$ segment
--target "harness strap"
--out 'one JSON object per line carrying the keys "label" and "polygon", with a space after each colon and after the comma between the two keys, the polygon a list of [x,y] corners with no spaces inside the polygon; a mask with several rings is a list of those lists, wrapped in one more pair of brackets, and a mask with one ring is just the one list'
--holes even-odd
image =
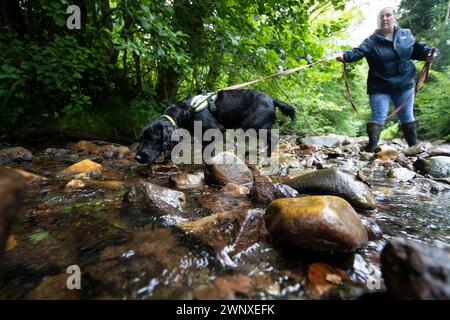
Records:
{"label": "harness strap", "polygon": [[191,100],[190,105],[194,110],[194,112],[199,112],[209,107],[212,113],[216,111],[215,101],[217,98],[218,93],[216,92],[212,92],[214,93],[209,93],[205,95],[200,95],[196,96]]}

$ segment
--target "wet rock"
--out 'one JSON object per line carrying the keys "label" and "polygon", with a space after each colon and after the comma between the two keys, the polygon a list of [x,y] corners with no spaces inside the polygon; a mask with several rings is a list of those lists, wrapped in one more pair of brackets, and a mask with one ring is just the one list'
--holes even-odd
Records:
{"label": "wet rock", "polygon": [[421,142],[417,144],[404,150],[403,153],[407,156],[413,156],[418,155],[424,153],[428,153],[428,151],[432,148],[432,144],[428,142]]}
{"label": "wet rock", "polygon": [[433,146],[429,152],[429,154],[431,157],[438,156],[445,156],[450,157],[450,145],[446,144],[448,145],[443,145]]}
{"label": "wet rock", "polygon": [[6,252],[14,250],[17,246],[17,241],[15,236],[13,235],[12,235],[8,237],[5,250]]}
{"label": "wet rock", "polygon": [[[115,226],[104,219],[99,218],[94,215],[89,215],[89,211],[83,212],[81,209],[78,213],[75,208],[69,217],[60,223],[60,228],[57,235],[58,239],[62,241],[66,244],[73,244],[78,252],[85,254],[93,252],[97,252],[108,246],[121,244],[129,240],[130,235],[125,229]],[[91,209],[90,206],[86,209]]]}
{"label": "wet rock", "polygon": [[443,183],[439,181],[438,182],[439,178],[431,179],[419,177],[415,177],[412,181],[417,187],[418,190],[423,190],[420,192],[425,192],[425,193],[429,192],[434,193],[446,192],[450,191],[450,187],[447,183]]}
{"label": "wet rock", "polygon": [[119,146],[117,149],[117,159],[121,160],[126,159],[132,158],[131,157],[131,152],[129,148],[125,146]]}
{"label": "wet rock", "polygon": [[228,183],[220,190],[225,194],[234,197],[239,197],[243,195],[246,195],[250,193],[250,189],[246,187],[241,185],[237,185],[232,183]]}
{"label": "wet rock", "polygon": [[105,260],[93,265],[89,266],[86,271],[90,278],[97,283],[103,290],[116,297],[122,299],[137,299],[143,296],[151,296],[153,292],[154,287],[159,284],[158,277],[160,278],[163,268],[153,255],[150,254],[146,256],[131,255],[127,257],[126,255],[117,259]]}
{"label": "wet rock", "polygon": [[140,207],[153,213],[169,213],[178,214],[183,212],[183,208],[186,202],[186,199],[184,193],[143,181],[142,181],[131,187],[131,188],[124,196],[124,203],[134,206]]}
{"label": "wet rock", "polygon": [[344,156],[344,153],[342,149],[337,147],[335,148],[328,148],[325,153],[327,154],[329,159],[332,159],[342,157]]}
{"label": "wet rock", "polygon": [[425,159],[419,159],[414,163],[414,167],[420,172],[424,174],[428,174],[436,178],[445,178],[450,177],[450,157],[442,156],[438,156]]}
{"label": "wet rock", "polygon": [[323,169],[295,178],[286,183],[288,185],[295,189],[301,194],[322,195],[335,195],[345,199],[356,207],[371,210],[376,208],[375,198],[366,184],[356,179],[356,177],[350,174],[334,169]]}
{"label": "wet rock", "polygon": [[359,154],[361,150],[359,145],[357,144],[350,144],[348,145],[344,145],[346,146],[342,147],[342,151],[346,153],[350,153],[351,155],[355,155]]}
{"label": "wet rock", "polygon": [[450,185],[450,177],[446,178],[433,178],[434,182],[435,181],[449,185]]}
{"label": "wet rock", "polygon": [[351,251],[365,245],[368,240],[367,233],[361,220],[352,207],[344,199],[333,196],[310,196],[312,197],[294,198],[286,198],[274,200],[266,210],[265,221],[267,229],[281,242],[307,250],[314,251],[330,252],[337,251]]}
{"label": "wet rock", "polygon": [[186,246],[180,245],[178,238],[172,230],[167,228],[156,229],[143,227],[135,231],[131,240],[119,246],[111,246],[102,251],[99,256],[100,261],[114,260],[127,258],[135,256],[144,257],[148,257],[156,261],[161,265],[170,270],[176,269],[180,264],[181,260],[185,259],[190,254]]}
{"label": "wet rock", "polygon": [[181,189],[186,189],[195,188],[200,186],[204,184],[204,173],[202,172],[197,172],[196,174],[192,174],[184,172],[181,173],[173,175],[170,176],[169,181],[170,186],[173,187]]}
{"label": "wet rock", "polygon": [[50,237],[35,243],[29,240],[21,240],[15,249],[4,253],[0,262],[0,277],[4,277],[3,273],[6,274],[16,274],[18,269],[24,274],[32,274],[35,276],[45,275],[53,273],[57,270],[66,270],[67,267],[73,264],[77,261],[77,255],[75,249],[70,242],[60,241]]}
{"label": "wet rock", "polygon": [[179,174],[181,171],[178,166],[172,163],[168,163],[170,164],[155,164],[151,166],[151,170],[152,174],[159,175],[166,175]]}
{"label": "wet rock", "polygon": [[343,283],[343,281],[348,280],[349,278],[348,274],[343,270],[329,265],[325,263],[320,262],[318,263],[314,263],[308,266],[308,271],[306,289],[309,297],[314,299],[318,299],[325,293],[334,287]]}
{"label": "wet rock", "polygon": [[360,160],[363,161],[370,161],[374,159],[374,155],[371,153],[365,152],[361,152],[360,155]]}
{"label": "wet rock", "polygon": [[298,191],[289,186],[285,184],[280,183],[276,183],[275,186],[278,190],[280,192],[284,195],[282,196],[286,198],[291,198],[298,197],[299,195]]}
{"label": "wet rock", "polygon": [[232,184],[228,184],[227,183],[228,187],[219,191],[215,191],[214,189],[207,189],[208,191],[204,192],[199,196],[193,196],[201,203],[202,207],[203,207],[216,213],[235,210],[239,208],[244,209],[250,208],[252,204],[247,195],[244,191],[249,190],[244,186],[240,186]]}
{"label": "wet rock", "polygon": [[102,177],[102,173],[101,170],[100,170],[95,169],[90,171],[81,173],[74,175],[73,176],[74,179],[85,180],[94,179],[98,179]]}
{"label": "wet rock", "polygon": [[316,153],[322,150],[323,148],[324,147],[312,144],[301,144],[297,147],[300,151],[298,155],[302,157],[311,155],[312,154]]}
{"label": "wet rock", "polygon": [[88,159],[86,159],[71,166],[61,171],[60,172],[61,175],[73,175],[83,173],[89,173],[93,171],[101,171],[102,167],[102,165],[92,161]]}
{"label": "wet rock", "polygon": [[400,152],[394,148],[386,145],[381,145],[383,146],[377,147],[376,153],[375,155],[376,159],[383,161],[388,161],[395,160],[400,156]]}
{"label": "wet rock", "polygon": [[239,293],[244,294],[248,294],[252,290],[253,282],[251,278],[245,275],[238,275],[236,276],[225,276],[219,277],[214,280],[214,284],[219,291],[219,296],[226,298],[230,296],[230,294]]}
{"label": "wet rock", "polygon": [[371,241],[379,240],[383,238],[383,233],[380,227],[374,219],[366,217],[362,218],[361,219],[361,220],[366,230],[368,235],[368,239]]}
{"label": "wet rock", "polygon": [[322,164],[317,166],[318,169],[329,168],[327,169],[334,168],[349,172],[355,172],[358,170],[357,165],[358,165],[358,161],[353,159],[331,159],[329,163],[324,165]]}
{"label": "wet rock", "polygon": [[416,174],[414,173],[416,172],[411,171],[406,168],[391,168],[387,173],[387,177],[403,181],[408,181],[414,178]]}
{"label": "wet rock", "polygon": [[135,153],[137,150],[139,146],[139,143],[137,142],[135,143],[134,143],[129,146],[129,150],[133,153]]}
{"label": "wet rock", "polygon": [[346,139],[346,137],[342,136],[337,136],[329,135],[327,136],[316,136],[306,137],[301,140],[302,145],[303,144],[309,144],[323,146],[330,147],[334,147],[342,145],[342,144]]}
{"label": "wet rock", "polygon": [[267,177],[260,174],[255,168],[251,167],[250,169],[253,176],[253,187],[251,191],[252,197],[257,201],[267,205],[271,203],[275,199],[284,197],[284,195]]}
{"label": "wet rock", "polygon": [[93,153],[100,147],[96,144],[88,141],[80,141],[70,146],[70,149],[77,152],[82,152]]}
{"label": "wet rock", "polygon": [[252,175],[249,169],[242,160],[232,153],[228,152],[222,152],[210,159],[210,163],[205,166],[205,180],[208,184],[215,185],[223,186],[228,183],[232,183],[240,185],[251,185],[253,181]]}
{"label": "wet rock", "polygon": [[66,156],[72,154],[72,151],[67,149],[57,148],[48,148],[43,151],[43,153],[44,155],[52,157],[57,157],[57,158]]}
{"label": "wet rock", "polygon": [[307,168],[309,169],[298,168],[292,169],[290,168],[288,172],[289,176],[292,178],[293,178],[304,175],[308,173],[316,171],[317,170],[313,169]]}
{"label": "wet rock", "polygon": [[417,159],[413,157],[408,157],[401,153],[399,157],[394,161],[399,164],[403,167],[409,169],[409,170],[414,171],[413,162]]}
{"label": "wet rock", "polygon": [[119,181],[109,180],[111,181],[103,181],[91,180],[87,180],[86,182],[89,187],[95,187],[108,189],[113,190],[120,190],[124,188],[124,186],[123,182]]}
{"label": "wet rock", "polygon": [[0,149],[0,165],[9,164],[15,162],[32,161],[33,157],[32,153],[26,149],[22,147],[14,147],[10,148]]}
{"label": "wet rock", "polygon": [[27,181],[31,181],[42,180],[46,179],[45,177],[29,172],[28,172],[24,170],[14,168],[13,170],[23,176]]}
{"label": "wet rock", "polygon": [[[260,173],[261,174],[265,176],[270,176],[277,175],[279,176],[284,174],[285,168],[288,169],[288,167],[289,166],[283,165],[282,165],[276,161],[274,156],[272,156],[272,158],[267,160],[266,162],[255,165],[255,167]],[[289,169],[290,170],[298,170],[296,169]]]}
{"label": "wet rock", "polygon": [[74,300],[79,299],[79,290],[72,290],[68,289],[67,284],[67,280],[70,275],[71,274],[63,273],[58,275],[52,276],[46,276],[41,283],[27,294],[26,299],[33,300]]}
{"label": "wet rock", "polygon": [[206,245],[212,248],[222,259],[226,260],[239,252],[249,247],[253,244],[263,239],[266,234],[263,218],[264,211],[259,209],[246,210],[223,212],[209,216],[193,221],[179,223],[178,227],[188,235],[192,236]]}
{"label": "wet rock", "polygon": [[106,145],[100,146],[95,150],[95,154],[102,157],[106,159],[113,159],[117,158],[119,152],[118,147],[115,146],[111,144]]}
{"label": "wet rock", "polygon": [[82,180],[76,179],[72,179],[74,180],[69,181],[65,187],[65,191],[68,192],[70,192],[77,189],[81,189],[85,187],[86,185]]}
{"label": "wet rock", "polygon": [[23,201],[25,194],[25,179],[19,174],[13,170],[0,167],[0,257],[6,244],[11,227],[15,220]]}
{"label": "wet rock", "polygon": [[399,299],[413,299],[430,300],[441,299],[446,300],[450,299],[450,250],[448,247],[444,248],[435,247],[413,241],[400,238],[389,240],[381,253],[381,262],[384,279],[389,292],[392,297]]}

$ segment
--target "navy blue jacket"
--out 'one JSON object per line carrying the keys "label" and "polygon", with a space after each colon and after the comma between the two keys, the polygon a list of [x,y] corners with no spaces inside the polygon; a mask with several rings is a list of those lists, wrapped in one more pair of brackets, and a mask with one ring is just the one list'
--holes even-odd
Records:
{"label": "navy blue jacket", "polygon": [[369,66],[369,72],[367,82],[367,90],[368,94],[390,91],[391,90],[405,90],[414,87],[414,81],[416,70],[415,66],[411,59],[418,60],[426,60],[432,48],[425,45],[425,43],[417,42],[409,29],[403,29],[396,26],[394,30],[393,41],[387,39],[376,31],[370,37],[366,38],[360,46],[343,52],[345,62],[355,62],[365,57]]}

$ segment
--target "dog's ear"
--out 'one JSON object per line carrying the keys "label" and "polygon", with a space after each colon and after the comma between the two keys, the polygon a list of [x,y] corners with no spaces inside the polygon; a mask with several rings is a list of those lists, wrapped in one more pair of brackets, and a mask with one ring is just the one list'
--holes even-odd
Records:
{"label": "dog's ear", "polygon": [[177,128],[176,127],[170,124],[168,125],[164,125],[163,127],[162,136],[163,140],[162,145],[162,150],[164,154],[164,161],[167,162],[169,161],[171,156],[171,152],[175,143],[175,142],[171,140],[173,131]]}

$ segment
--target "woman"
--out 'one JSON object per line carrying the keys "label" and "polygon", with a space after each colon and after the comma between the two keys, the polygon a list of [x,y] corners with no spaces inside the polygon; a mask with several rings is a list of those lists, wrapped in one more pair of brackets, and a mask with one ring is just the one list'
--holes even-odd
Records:
{"label": "woman", "polygon": [[422,43],[417,42],[409,29],[403,29],[397,26],[395,11],[392,7],[387,7],[378,12],[378,29],[369,37],[365,39],[359,47],[339,53],[337,57],[337,61],[355,62],[365,57],[369,66],[367,85],[367,90],[372,111],[371,120],[367,125],[367,131],[369,138],[369,143],[366,147],[366,152],[374,152],[379,140],[380,134],[388,113],[391,99],[397,109],[403,102],[403,106],[398,114],[406,141],[411,146],[417,144],[417,123],[413,115],[415,66],[410,59],[433,61],[437,55],[430,56],[431,48]]}

